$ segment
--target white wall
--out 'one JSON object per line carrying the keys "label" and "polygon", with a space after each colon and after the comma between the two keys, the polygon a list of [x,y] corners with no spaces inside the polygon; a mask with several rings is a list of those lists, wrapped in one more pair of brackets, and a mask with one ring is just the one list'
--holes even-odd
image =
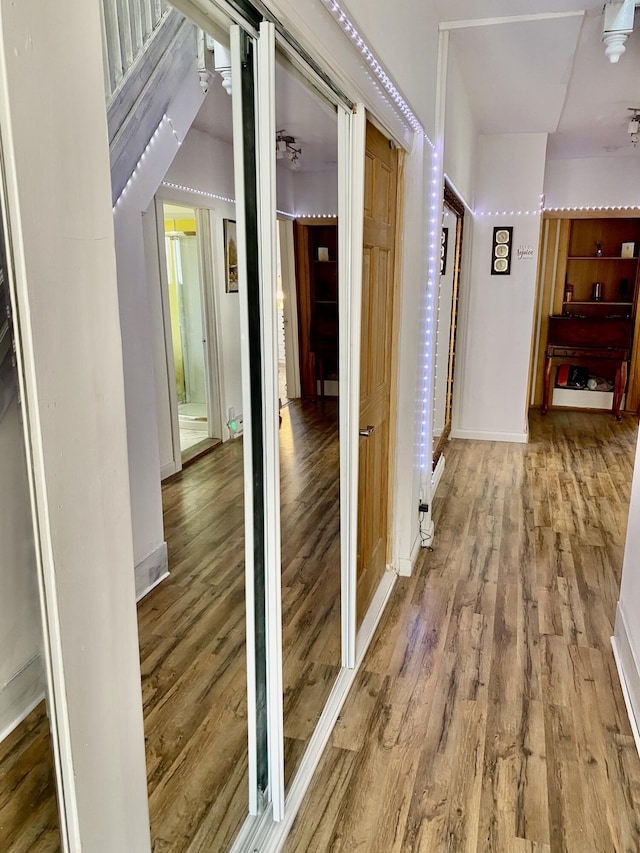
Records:
{"label": "white wall", "polygon": [[156,424],[156,391],[154,377],[154,351],[152,317],[157,316],[150,307],[143,223],[143,216],[175,155],[203,100],[203,95],[196,72],[193,68],[184,80],[176,83],[176,92],[167,110],[168,119],[163,121],[134,177],[116,204],[114,215],[120,316],[124,365],[131,500],[137,592],[142,593],[167,571],[167,559],[163,528],[160,479],[160,457],[158,431]]}
{"label": "white wall", "polygon": [[0,409],[0,689],[0,741],[44,692],[43,667],[41,659],[42,636],[30,500],[20,410],[16,389],[5,413]]}
{"label": "white wall", "polygon": [[551,160],[547,161],[544,183],[545,207],[620,206],[638,207],[640,203],[640,159],[636,157],[607,157],[598,159],[592,158]]}
{"label": "white wall", "polygon": [[640,619],[638,615],[640,611],[640,444],[638,444],[632,483],[629,514],[621,583],[614,635],[614,648],[622,682],[627,691],[628,705],[638,748],[640,751]]}
{"label": "white wall", "polygon": [[[394,536],[393,551],[393,563],[402,575],[410,575],[419,547],[418,511],[421,483],[420,459],[422,426],[419,389],[421,385],[419,370],[424,361],[421,320],[425,315],[427,250],[423,225],[424,198],[423,191],[425,173],[430,176],[432,165],[431,149],[419,137],[405,162],[404,191],[405,207],[402,245],[397,249],[402,253],[401,291],[398,348],[398,382],[393,523]],[[428,460],[423,460],[430,470],[430,454]]]}
{"label": "white wall", "polygon": [[295,205],[294,212],[299,216],[328,215],[337,215],[338,205],[338,181],[336,171],[302,172],[294,173],[293,185]]}
{"label": "white wall", "polygon": [[[521,216],[509,215],[476,216],[473,221],[467,284],[461,289],[460,349],[456,364],[455,383],[456,401],[452,433],[455,437],[513,441],[527,441],[527,392],[541,218],[537,215]],[[476,209],[483,211],[537,210],[542,192],[546,146],[546,134],[479,136],[476,190]],[[490,275],[493,226],[513,226],[513,258],[510,276]],[[522,246],[533,250],[529,257],[519,260],[516,253]],[[470,236],[465,220],[465,241]]]}
{"label": "white wall", "polygon": [[444,144],[444,169],[445,173],[465,202],[473,209],[474,203],[474,186],[476,162],[477,127],[472,113],[467,94],[453,49],[450,49],[447,79],[445,121]]}
{"label": "white wall", "polygon": [[438,20],[432,0],[396,0],[392,4],[386,0],[349,0],[340,4],[347,10],[365,39],[371,44],[416,114],[431,139],[435,138],[436,75],[438,51]]}

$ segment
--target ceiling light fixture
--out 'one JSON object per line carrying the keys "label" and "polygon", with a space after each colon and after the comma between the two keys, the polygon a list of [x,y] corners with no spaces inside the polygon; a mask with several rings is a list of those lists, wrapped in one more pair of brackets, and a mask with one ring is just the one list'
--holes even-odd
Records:
{"label": "ceiling light fixture", "polygon": [[640,3],[636,0],[623,0],[623,2],[609,2],[605,4],[603,12],[603,31],[602,40],[605,44],[605,53],[611,63],[617,63],[626,49],[625,44],[629,35],[633,32],[635,9]]}
{"label": "ceiling light fixture", "polygon": [[627,109],[632,112],[632,116],[628,124],[628,131],[632,145],[635,148],[640,140],[640,108],[630,108]]}
{"label": "ceiling light fixture", "polygon": [[285,129],[276,132],[276,159],[282,159],[286,157],[291,162],[291,169],[295,171],[299,170],[301,166],[301,161],[302,149],[295,138],[287,133]]}

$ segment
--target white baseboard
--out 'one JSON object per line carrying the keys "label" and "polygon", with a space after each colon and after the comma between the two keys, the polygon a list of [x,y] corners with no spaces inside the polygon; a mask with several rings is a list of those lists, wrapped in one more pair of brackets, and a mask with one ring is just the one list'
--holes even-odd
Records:
{"label": "white baseboard", "polygon": [[135,577],[136,599],[138,601],[142,598],[152,589],[168,576],[168,560],[167,545],[164,541],[160,546],[135,566]]}
{"label": "white baseboard", "polygon": [[640,666],[631,641],[623,611],[618,601],[615,624],[614,635],[611,639],[614,655],[619,675],[626,706],[637,749],[640,755]]}
{"label": "white baseboard", "polygon": [[476,430],[452,429],[451,434],[451,438],[465,439],[470,440],[494,441],[520,443],[528,443],[528,431],[510,433]]}
{"label": "white baseboard", "polygon": [[420,551],[421,543],[421,538],[419,533],[418,533],[413,543],[409,557],[401,557],[397,559],[398,567],[398,575],[408,577],[412,575],[415,564]]}
{"label": "white baseboard", "polygon": [[273,822],[271,805],[261,815],[247,818],[229,853],[280,853],[293,823],[350,689],[353,684],[367,649],[390,596],[397,577],[396,573],[388,570],[383,577],[358,633],[356,644],[356,665],[354,669],[341,668],[300,764],[287,793],[285,803],[285,817],[279,823]]}
{"label": "white baseboard", "polygon": [[172,475],[176,473],[181,469],[176,465],[175,460],[173,460],[166,464],[161,467],[161,481]]}
{"label": "white baseboard", "polygon": [[431,482],[431,501],[436,493],[436,491],[445,469],[446,462],[444,454],[441,454],[432,475]]}
{"label": "white baseboard", "polygon": [[0,742],[6,738],[26,717],[44,697],[44,676],[41,658],[38,653],[28,661],[7,683],[0,688]]}

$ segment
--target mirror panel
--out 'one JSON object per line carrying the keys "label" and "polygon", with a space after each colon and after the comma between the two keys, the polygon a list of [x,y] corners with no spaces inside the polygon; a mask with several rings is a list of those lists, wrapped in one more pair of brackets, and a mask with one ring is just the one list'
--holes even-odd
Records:
{"label": "mirror panel", "polygon": [[340,447],[338,421],[338,338],[337,117],[336,110],[314,92],[292,68],[278,59],[276,66],[276,126],[277,208],[290,215],[279,220],[279,272],[276,294],[279,321],[281,512],[281,535],[285,784],[289,786],[311,737],[341,667],[340,528]]}
{"label": "mirror panel", "polygon": [[5,259],[9,256],[0,225],[0,606],[0,849],[14,853],[29,853],[33,851],[59,851],[61,846],[51,734],[47,709],[46,682],[36,546],[31,509],[22,409],[19,392],[9,288],[9,270]]}
{"label": "mirror panel", "polygon": [[452,420],[453,392],[461,254],[463,231],[464,206],[447,185],[445,189],[441,238],[440,276],[438,289],[433,402],[433,421],[432,463],[434,470],[450,435]]}

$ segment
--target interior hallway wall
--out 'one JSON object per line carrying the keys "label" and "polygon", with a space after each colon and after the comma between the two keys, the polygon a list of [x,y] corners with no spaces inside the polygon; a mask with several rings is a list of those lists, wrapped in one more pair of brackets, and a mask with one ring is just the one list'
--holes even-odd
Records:
{"label": "interior hallway wall", "polygon": [[[476,204],[467,286],[461,289],[459,352],[456,368],[453,437],[526,442],[528,437],[527,414],[527,395],[540,235],[540,217],[538,213],[543,185],[547,134],[502,134],[479,136],[475,200]],[[491,275],[493,228],[513,226],[513,239],[511,275]],[[515,215],[516,211],[533,211],[533,215]],[[479,210],[492,215],[477,215]]]}
{"label": "interior hallway wall", "polygon": [[640,751],[640,571],[640,442],[637,447],[631,493],[621,584],[614,633],[614,647],[622,682],[627,691],[628,705],[638,748]]}
{"label": "interior hallway wall", "polygon": [[391,72],[395,81],[401,89],[405,98],[420,120],[429,138],[435,140],[435,125],[436,83],[438,51],[438,17],[432,0],[397,0],[393,3],[383,0],[347,0],[341,3],[349,12],[358,29],[373,47],[381,60]]}
{"label": "interior hallway wall", "polygon": [[114,219],[119,300],[125,385],[128,448],[137,595],[141,594],[167,572],[167,557],[162,515],[159,440],[156,422],[156,386],[154,376],[154,360],[152,310],[149,300],[143,216],[175,155],[202,102],[203,96],[194,62],[190,72],[176,86],[175,94],[167,110],[168,119],[163,120],[136,173],[115,207]]}
{"label": "interior hallway wall", "polygon": [[545,207],[627,206],[632,207],[640,207],[640,159],[636,157],[614,157],[552,160],[547,161],[544,181]]}
{"label": "interior hallway wall", "polygon": [[478,136],[476,123],[453,49],[450,47],[447,76],[444,142],[444,172],[464,201],[473,209],[474,201],[477,140]]}

